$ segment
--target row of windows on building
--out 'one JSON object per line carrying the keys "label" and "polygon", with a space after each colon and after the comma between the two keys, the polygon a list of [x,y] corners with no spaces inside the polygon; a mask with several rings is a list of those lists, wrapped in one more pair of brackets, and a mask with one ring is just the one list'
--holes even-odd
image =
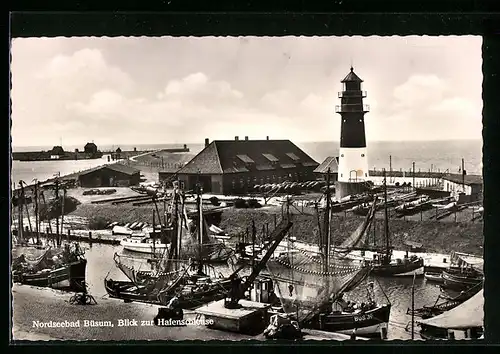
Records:
{"label": "row of windows on building", "polygon": [[233,188],[237,188],[238,182],[240,187],[258,185],[273,183],[280,183],[288,181],[291,182],[297,182],[305,178],[313,178],[313,173],[307,174],[309,173],[295,172],[297,173],[292,173],[285,175],[269,175],[265,177],[255,177],[239,178],[241,179],[233,178],[232,183]]}

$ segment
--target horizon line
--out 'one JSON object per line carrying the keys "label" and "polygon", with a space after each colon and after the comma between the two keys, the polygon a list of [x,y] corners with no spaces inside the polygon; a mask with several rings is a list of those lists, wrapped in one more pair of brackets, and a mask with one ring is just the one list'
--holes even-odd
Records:
{"label": "horizon line", "polygon": [[[371,143],[390,143],[413,142],[435,142],[458,141],[478,141],[483,139],[481,138],[457,138],[453,139],[432,139],[420,140],[416,139],[408,140],[374,140],[367,142],[367,146]],[[127,146],[132,145],[150,145],[184,145],[182,144],[191,145],[203,145],[205,141],[200,141],[196,142],[192,142],[172,143],[165,142],[143,143],[133,143],[129,142],[113,143],[105,143],[101,145],[107,146],[112,145],[118,146],[121,145]],[[293,142],[302,143],[340,143],[340,140],[295,140],[283,138],[278,138],[276,139],[269,139],[270,141],[275,140],[289,140]],[[41,144],[39,145],[11,145],[11,148],[40,147],[57,146],[60,145],[47,145]],[[233,141],[234,139],[214,139],[209,141]],[[249,139],[247,140],[251,141],[260,140],[264,141],[267,139]],[[78,146],[81,144],[66,144],[66,146]],[[246,140],[240,139],[241,142]],[[94,141],[94,143],[99,144]]]}

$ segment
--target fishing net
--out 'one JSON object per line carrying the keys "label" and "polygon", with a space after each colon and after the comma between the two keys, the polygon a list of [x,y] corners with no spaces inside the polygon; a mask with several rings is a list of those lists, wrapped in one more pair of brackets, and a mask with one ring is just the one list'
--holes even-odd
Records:
{"label": "fishing net", "polygon": [[363,223],[359,225],[357,229],[347,238],[344,241],[340,246],[336,249],[337,257],[342,257],[346,255],[352,251],[354,247],[356,247],[365,237],[368,233],[371,227],[376,211],[377,206],[375,199]]}
{"label": "fishing net", "polygon": [[339,264],[330,264],[327,272],[322,261],[316,257],[308,254],[304,251],[292,250],[286,254],[268,261],[267,268],[275,284],[276,293],[286,313],[296,314],[299,322],[307,321],[329,304],[330,300],[338,295],[355,287],[368,275],[370,269],[362,263],[346,262]]}

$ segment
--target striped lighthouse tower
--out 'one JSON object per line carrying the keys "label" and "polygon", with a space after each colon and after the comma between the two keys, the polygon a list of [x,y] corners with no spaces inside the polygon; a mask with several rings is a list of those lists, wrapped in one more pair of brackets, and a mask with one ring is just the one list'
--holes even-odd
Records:
{"label": "striped lighthouse tower", "polygon": [[338,95],[341,100],[341,104],[335,107],[336,113],[340,114],[341,118],[341,128],[340,147],[338,163],[338,180],[336,183],[336,197],[339,199],[349,195],[361,193],[367,189],[368,169],[367,150],[364,121],[364,116],[369,110],[369,106],[363,104],[363,100],[366,96],[366,92],[362,90],[361,85],[363,81],[354,73],[352,66],[349,73],[341,82],[343,85],[343,89]]}

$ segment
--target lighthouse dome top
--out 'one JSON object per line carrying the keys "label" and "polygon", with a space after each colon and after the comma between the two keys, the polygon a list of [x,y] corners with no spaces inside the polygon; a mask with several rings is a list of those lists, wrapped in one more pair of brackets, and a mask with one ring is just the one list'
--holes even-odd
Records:
{"label": "lighthouse dome top", "polygon": [[354,73],[353,68],[352,66],[350,69],[350,71],[347,75],[341,82],[341,83],[350,82],[363,82],[363,80],[361,79]]}

